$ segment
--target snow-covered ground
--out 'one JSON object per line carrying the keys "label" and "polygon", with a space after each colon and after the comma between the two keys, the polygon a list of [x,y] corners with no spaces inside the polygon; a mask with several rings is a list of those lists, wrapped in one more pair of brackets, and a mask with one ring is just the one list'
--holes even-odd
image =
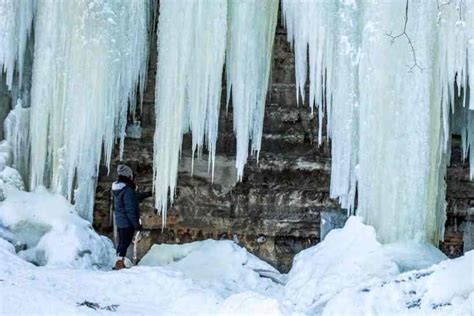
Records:
{"label": "snow-covered ground", "polygon": [[209,240],[182,245],[155,245],[135,268],[112,272],[113,248],[111,242],[95,233],[87,222],[79,218],[65,199],[41,189],[29,194],[3,182],[6,200],[0,203],[0,315],[74,315],[97,314],[176,315],[192,314],[201,315],[390,315],[472,315],[474,302],[473,251],[458,259],[448,260],[434,247],[413,242],[383,245],[378,242],[373,228],[363,224],[358,217],[350,217],[344,228],[331,231],[321,243],[298,254],[289,275],[283,275],[233,242]]}

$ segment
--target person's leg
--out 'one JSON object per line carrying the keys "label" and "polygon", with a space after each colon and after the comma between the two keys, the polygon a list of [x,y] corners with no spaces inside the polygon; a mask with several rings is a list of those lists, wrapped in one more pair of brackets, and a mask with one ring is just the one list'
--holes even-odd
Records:
{"label": "person's leg", "polygon": [[117,257],[118,257],[115,264],[114,270],[119,270],[125,268],[125,263],[124,259],[126,255],[127,251],[128,248],[133,239],[134,229],[132,228],[119,228],[118,230],[119,240],[117,248]]}
{"label": "person's leg", "polygon": [[126,254],[128,248],[132,242],[133,241],[134,233],[134,228],[127,228],[125,234],[124,238],[124,242],[125,254]]}
{"label": "person's leg", "polygon": [[120,228],[118,229],[119,237],[119,242],[117,248],[117,255],[120,257],[125,257],[127,252],[127,250],[131,243],[133,239],[134,229],[132,228]]}

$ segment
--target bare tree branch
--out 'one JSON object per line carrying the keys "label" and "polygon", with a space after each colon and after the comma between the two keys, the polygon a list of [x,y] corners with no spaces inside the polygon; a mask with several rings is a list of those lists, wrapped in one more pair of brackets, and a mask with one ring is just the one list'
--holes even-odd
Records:
{"label": "bare tree branch", "polygon": [[411,50],[413,60],[413,64],[409,66],[408,66],[411,72],[413,69],[417,68],[421,71],[423,71],[427,67],[423,67],[419,61],[417,60],[416,51],[411,38],[410,37],[407,33],[408,18],[409,6],[409,0],[406,1],[405,16],[404,25],[403,32],[402,32],[397,35],[393,35],[393,32],[387,33],[388,32],[384,33],[391,38],[392,45],[394,43],[396,39],[402,37],[406,38]]}

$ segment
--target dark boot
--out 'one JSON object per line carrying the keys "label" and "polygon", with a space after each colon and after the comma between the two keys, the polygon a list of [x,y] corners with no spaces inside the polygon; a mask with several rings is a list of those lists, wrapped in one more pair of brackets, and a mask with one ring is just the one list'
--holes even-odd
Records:
{"label": "dark boot", "polygon": [[124,259],[118,259],[116,262],[114,267],[113,270],[119,270],[125,268]]}

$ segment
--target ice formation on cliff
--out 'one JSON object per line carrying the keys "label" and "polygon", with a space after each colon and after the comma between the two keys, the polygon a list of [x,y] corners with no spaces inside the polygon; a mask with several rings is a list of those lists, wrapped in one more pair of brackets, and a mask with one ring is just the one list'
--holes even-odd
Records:
{"label": "ice formation on cliff", "polygon": [[24,55],[27,44],[27,40],[31,30],[35,2],[32,0],[0,0],[0,75],[3,70],[6,75],[6,83],[11,90],[16,71],[18,73],[19,83],[21,87],[24,61]]}
{"label": "ice formation on cliff", "polygon": [[92,221],[92,211],[98,167],[103,153],[105,162],[109,164],[113,145],[116,138],[124,139],[129,101],[135,104],[138,82],[143,93],[148,51],[148,19],[150,15],[150,1],[68,1],[38,0],[35,21],[35,44],[31,100],[31,158],[30,184],[32,188],[42,185],[48,185],[54,191],[62,194],[75,201],[76,209],[82,217]]}
{"label": "ice formation on cliff", "polygon": [[158,60],[156,80],[156,120],[154,166],[154,189],[156,193],[156,208],[162,212],[164,226],[168,204],[168,195],[172,204],[176,185],[183,134],[190,131],[192,135],[192,146],[193,156],[201,154],[205,140],[209,154],[209,168],[213,170],[216,145],[223,69],[227,26],[227,0],[205,0],[181,1],[165,0],[160,2],[160,16],[158,30]]}
{"label": "ice formation on cliff", "polygon": [[[473,77],[466,72],[472,72],[474,36],[472,24],[473,3],[461,0],[444,3],[405,1],[331,1],[283,0],[282,5],[289,40],[294,45],[296,60],[296,77],[298,97],[303,97],[305,84],[309,83],[310,97],[309,106],[318,106],[320,125],[325,114],[328,121],[328,136],[332,138],[332,154],[331,197],[338,198],[342,206],[352,211],[355,206],[356,190],[358,198],[357,212],[370,224],[375,226],[382,241],[387,242],[403,239],[414,239],[428,240],[436,244],[442,238],[445,216],[445,186],[444,177],[451,130],[448,123],[456,94],[464,93],[464,117],[460,132],[463,137],[464,155],[473,150],[472,139],[471,99],[468,104],[466,95],[468,83]],[[309,81],[306,77],[309,59]],[[455,92],[455,80],[458,88]]]}
{"label": "ice formation on cliff", "polygon": [[228,37],[226,57],[227,103],[232,97],[233,117],[233,127],[237,142],[237,150],[236,165],[238,178],[242,179],[244,166],[246,165],[250,146],[250,153],[258,158],[261,145],[264,112],[270,72],[274,38],[277,20],[277,15],[279,2],[276,0],[250,1],[229,0],[229,16]]}
{"label": "ice formation on cliff", "polygon": [[158,29],[158,60],[156,88],[156,109],[157,125],[155,135],[155,156],[154,156],[156,204],[157,209],[163,212],[165,222],[168,201],[173,202],[183,134],[191,131],[193,156],[201,154],[205,139],[209,156],[209,169],[213,174],[218,126],[224,57],[226,51],[227,96],[228,102],[231,97],[234,114],[234,129],[237,139],[237,158],[236,165],[240,179],[248,156],[249,139],[252,143],[250,152],[258,154],[260,148],[265,102],[270,70],[273,42],[277,18],[278,0],[266,0],[264,1],[160,1],[160,17]]}

